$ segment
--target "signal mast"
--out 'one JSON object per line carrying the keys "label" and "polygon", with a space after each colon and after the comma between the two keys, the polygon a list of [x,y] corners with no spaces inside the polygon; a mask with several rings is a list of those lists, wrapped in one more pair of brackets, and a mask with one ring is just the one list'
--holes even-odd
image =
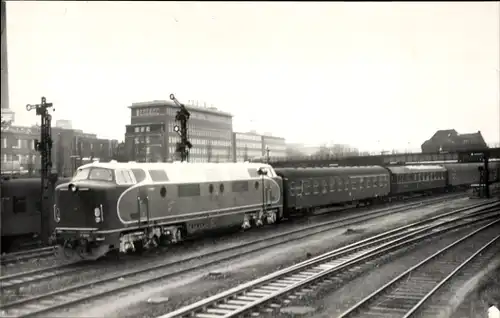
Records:
{"label": "signal mast", "polygon": [[40,135],[40,141],[35,139],[35,150],[40,152],[41,160],[41,204],[40,219],[41,239],[44,244],[48,242],[48,228],[49,204],[50,192],[49,185],[54,185],[57,180],[57,174],[53,175],[52,172],[52,148],[53,142],[51,136],[51,124],[52,116],[48,113],[49,109],[55,110],[53,107],[53,103],[47,103],[45,97],[41,97],[41,104],[26,105],[26,111],[36,110],[36,115],[41,116]]}
{"label": "signal mast", "polygon": [[190,117],[190,112],[186,109],[185,105],[179,102],[174,95],[175,94],[170,94],[170,98],[180,109],[176,112],[175,120],[179,122],[181,126],[177,125],[174,126],[174,131],[178,133],[181,139],[180,142],[177,142],[176,151],[180,153],[181,157],[181,162],[188,161],[189,157],[189,152],[192,147],[191,143],[188,139],[188,131],[187,124]]}

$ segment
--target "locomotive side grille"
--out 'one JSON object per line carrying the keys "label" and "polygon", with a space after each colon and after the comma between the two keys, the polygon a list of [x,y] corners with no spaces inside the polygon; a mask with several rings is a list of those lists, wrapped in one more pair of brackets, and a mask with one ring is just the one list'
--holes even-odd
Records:
{"label": "locomotive side grille", "polygon": [[60,221],[56,223],[56,227],[94,228],[98,226],[95,220],[94,211],[95,207],[100,205],[103,202],[100,199],[100,194],[94,190],[79,191],[75,193],[71,191],[63,190],[58,189],[56,195],[56,206],[58,210]]}

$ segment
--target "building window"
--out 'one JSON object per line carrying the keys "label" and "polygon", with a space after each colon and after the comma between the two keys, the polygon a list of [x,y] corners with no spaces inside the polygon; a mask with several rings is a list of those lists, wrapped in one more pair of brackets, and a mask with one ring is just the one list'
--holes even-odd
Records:
{"label": "building window", "polygon": [[140,131],[140,127],[135,127],[134,130],[135,133],[138,133]]}

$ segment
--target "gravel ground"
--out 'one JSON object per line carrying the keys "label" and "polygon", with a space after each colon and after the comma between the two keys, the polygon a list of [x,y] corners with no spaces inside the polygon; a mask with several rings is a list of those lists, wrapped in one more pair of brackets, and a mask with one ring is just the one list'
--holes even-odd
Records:
{"label": "gravel ground", "polygon": [[487,317],[487,310],[491,302],[500,309],[500,255],[497,255],[496,259],[491,261],[491,263],[476,275],[465,283],[456,293],[456,298],[451,305],[451,310],[452,314],[448,317],[459,318],[483,318]]}
{"label": "gravel ground", "polygon": [[401,213],[372,220],[351,228],[348,232],[346,228],[332,231],[312,236],[300,242],[292,242],[258,253],[242,256],[238,260],[213,266],[203,271],[194,272],[166,281],[162,281],[143,288],[111,297],[106,297],[89,305],[85,304],[63,312],[51,314],[51,317],[104,317],[150,317],[166,312],[241,283],[258,277],[338,247],[410,222],[470,204],[468,200],[461,199],[445,203]]}

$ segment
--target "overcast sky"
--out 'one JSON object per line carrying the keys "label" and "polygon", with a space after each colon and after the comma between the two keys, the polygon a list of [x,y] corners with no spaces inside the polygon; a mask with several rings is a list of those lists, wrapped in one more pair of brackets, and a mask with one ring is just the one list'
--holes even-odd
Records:
{"label": "overcast sky", "polygon": [[34,124],[35,114],[24,110],[26,103],[38,103],[42,94],[56,105],[55,119],[71,119],[75,127],[104,136],[123,140],[125,125],[130,122],[128,105],[134,102],[168,98],[172,92],[182,101],[201,100],[234,114],[234,130],[241,131],[255,129],[286,137],[291,142],[318,143],[326,141],[351,144],[362,149],[416,148],[438,129],[454,128],[463,133],[481,130],[488,143],[500,140],[499,64],[500,60],[499,2],[451,3],[366,3],[257,2],[253,3],[181,2],[7,2],[7,30],[9,59],[10,105],[16,112],[16,124]]}

